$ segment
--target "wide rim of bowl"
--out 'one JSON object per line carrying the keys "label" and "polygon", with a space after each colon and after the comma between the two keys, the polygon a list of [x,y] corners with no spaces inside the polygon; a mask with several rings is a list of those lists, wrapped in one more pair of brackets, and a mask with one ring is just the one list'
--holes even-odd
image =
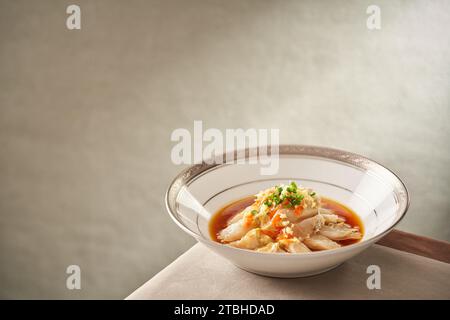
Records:
{"label": "wide rim of bowl", "polygon": [[[283,257],[304,257],[321,256],[331,254],[338,252],[342,253],[369,245],[388,234],[405,216],[410,204],[410,197],[406,186],[400,178],[391,170],[377,162],[361,155],[333,148],[309,145],[280,145],[275,149],[280,156],[285,155],[291,155],[308,156],[340,162],[347,165],[351,165],[360,169],[383,172],[388,174],[389,180],[398,198],[398,207],[396,214],[400,213],[399,217],[394,221],[390,227],[381,233],[372,237],[347,246],[335,249],[311,252],[307,254],[277,253],[271,253],[259,252],[228,246],[206,238],[199,235],[188,228],[176,217],[176,200],[183,187],[209,171],[222,166],[235,165],[235,161],[243,158],[248,159],[250,154],[257,154],[258,148],[247,148],[242,152],[234,151],[220,155],[215,159],[222,159],[222,163],[211,163],[213,160],[208,160],[201,163],[192,165],[180,172],[171,182],[165,194],[165,203],[168,214],[177,225],[184,231],[200,242],[204,242],[222,249],[257,255],[267,255]],[[274,146],[267,146],[269,153]],[[225,161],[225,159],[234,159],[231,163]]]}

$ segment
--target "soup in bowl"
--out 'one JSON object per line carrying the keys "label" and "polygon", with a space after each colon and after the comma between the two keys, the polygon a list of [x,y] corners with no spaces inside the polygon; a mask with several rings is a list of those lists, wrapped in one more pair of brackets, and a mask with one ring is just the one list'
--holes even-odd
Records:
{"label": "soup in bowl", "polygon": [[[170,215],[180,228],[238,267],[257,274],[278,277],[296,277],[313,275],[332,269],[367,248],[389,232],[404,216],[408,208],[409,200],[406,188],[399,178],[388,169],[369,159],[352,153],[328,148],[294,145],[285,145],[279,147],[279,171],[273,175],[261,175],[260,165],[255,161],[230,162],[221,164],[202,164],[191,166],[175,178],[166,193],[166,204]],[[248,152],[243,155],[248,160],[248,155],[254,153]]]}

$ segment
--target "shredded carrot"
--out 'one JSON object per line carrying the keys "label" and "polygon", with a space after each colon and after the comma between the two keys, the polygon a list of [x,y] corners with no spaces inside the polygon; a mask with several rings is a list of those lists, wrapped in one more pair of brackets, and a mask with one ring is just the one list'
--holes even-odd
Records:
{"label": "shredded carrot", "polygon": [[272,238],[273,239],[275,239],[278,234],[278,232],[273,231],[265,229],[260,231],[262,232],[262,233]]}
{"label": "shredded carrot", "polygon": [[301,206],[297,206],[294,211],[294,213],[296,216],[300,216],[304,208]]}
{"label": "shredded carrot", "polygon": [[250,227],[253,223],[253,215],[249,214],[245,216],[244,225],[244,227]]}
{"label": "shredded carrot", "polygon": [[275,209],[271,211],[270,211],[268,215],[271,220],[275,214],[278,210],[279,209]]}
{"label": "shredded carrot", "polygon": [[281,222],[282,219],[281,218],[279,214],[276,214],[273,218],[271,222],[271,223],[274,227],[278,227],[280,222]]}
{"label": "shredded carrot", "polygon": [[272,220],[270,222],[270,228],[261,230],[262,233],[272,238],[272,239],[276,239],[280,234],[280,232],[283,228],[283,226],[281,224],[282,220],[279,214],[275,214],[274,212]]}
{"label": "shredded carrot", "polygon": [[277,236],[276,240],[278,241],[281,240],[285,240],[285,239],[287,240],[291,238],[293,236],[291,236],[287,234],[281,233]]}

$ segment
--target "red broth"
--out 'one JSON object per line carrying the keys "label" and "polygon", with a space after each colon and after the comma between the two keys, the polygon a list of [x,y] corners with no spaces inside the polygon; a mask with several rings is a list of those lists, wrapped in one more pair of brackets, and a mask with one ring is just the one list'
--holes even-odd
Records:
{"label": "red broth", "polygon": [[[209,232],[212,239],[217,242],[222,242],[217,238],[217,234],[227,226],[227,221],[253,203],[256,197],[252,196],[249,196],[233,202],[223,207],[214,214],[209,223]],[[339,202],[325,197],[321,197],[322,207],[332,210],[336,214],[344,218],[346,223],[353,227],[358,227],[362,235],[364,234],[363,224],[359,216],[352,210]],[[335,241],[344,246],[348,245],[361,241],[359,240],[349,239],[351,240]]]}

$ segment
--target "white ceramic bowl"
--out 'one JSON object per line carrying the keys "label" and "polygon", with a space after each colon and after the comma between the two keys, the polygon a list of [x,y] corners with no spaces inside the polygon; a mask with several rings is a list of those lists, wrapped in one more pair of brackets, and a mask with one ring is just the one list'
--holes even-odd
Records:
{"label": "white ceramic bowl", "polygon": [[[260,175],[260,164],[244,164],[230,163],[209,165],[205,164],[194,165],[185,170],[174,179],[166,194],[166,203],[169,214],[179,227],[212,250],[244,270],[263,275],[277,277],[300,277],[322,273],[335,267],[367,248],[389,232],[405,216],[409,203],[409,197],[405,186],[394,173],[377,163],[359,155],[334,149],[313,146],[283,145],[279,147],[279,172],[273,176]],[[363,221],[365,231],[363,239],[358,243],[332,250],[300,254],[278,253],[261,253],[232,247],[215,242],[210,237],[208,224],[212,215],[225,205],[246,196],[254,194],[261,190],[279,183],[286,183],[293,180],[304,186],[315,189],[319,194],[336,200],[346,205],[355,211]],[[245,159],[253,153],[246,151]]]}

